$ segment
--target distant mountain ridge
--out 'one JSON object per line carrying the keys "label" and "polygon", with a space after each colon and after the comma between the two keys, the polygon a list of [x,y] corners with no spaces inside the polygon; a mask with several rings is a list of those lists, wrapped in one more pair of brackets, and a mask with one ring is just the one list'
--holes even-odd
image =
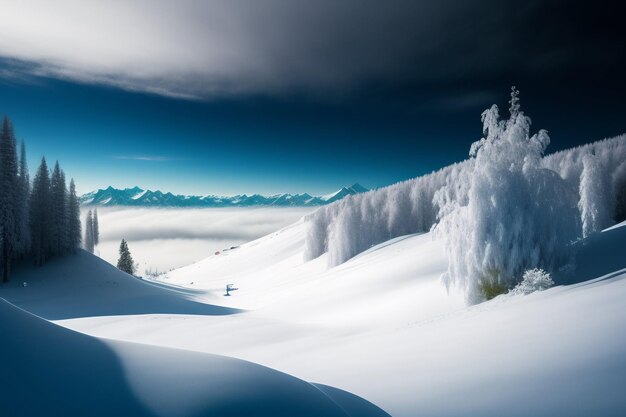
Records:
{"label": "distant mountain ridge", "polygon": [[239,207],[262,206],[318,206],[328,204],[348,196],[370,191],[366,188],[357,183],[348,187],[344,187],[333,193],[323,196],[312,196],[308,193],[298,194],[291,194],[287,193],[268,196],[257,194],[249,195],[221,196],[209,195],[205,196],[191,195],[176,195],[170,192],[164,193],[160,191],[144,190],[136,186],[132,188],[117,189],[110,186],[105,189],[101,189],[85,194],[80,197],[81,204],[97,206],[127,206],[150,207]]}

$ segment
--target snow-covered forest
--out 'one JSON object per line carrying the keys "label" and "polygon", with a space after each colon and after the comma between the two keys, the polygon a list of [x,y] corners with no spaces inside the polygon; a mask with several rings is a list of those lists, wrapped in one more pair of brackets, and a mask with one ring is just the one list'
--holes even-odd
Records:
{"label": "snow-covered forest", "polygon": [[31,184],[27,164],[25,143],[21,143],[19,159],[13,126],[9,118],[4,117],[0,139],[0,261],[3,283],[9,280],[13,262],[30,258],[38,266],[43,265],[49,258],[74,252],[79,248],[81,241],[80,206],[73,178],[67,188],[65,175],[57,161],[51,173],[44,157]]}
{"label": "snow-covered forest", "polygon": [[449,285],[457,285],[465,289],[469,301],[476,302],[484,299],[480,289],[488,279],[505,288],[511,288],[520,281],[525,270],[539,267],[551,272],[570,266],[571,243],[626,218],[626,135],[543,156],[550,142],[548,132],[541,130],[531,136],[531,120],[521,109],[518,90],[512,88],[508,119],[501,119],[496,105],[482,113],[484,137],[470,146],[470,159],[424,176],[348,198],[320,209],[306,217],[307,227],[305,260],[312,260],[327,252],[329,266],[336,266],[377,244],[410,233],[425,232],[434,228],[436,235],[445,241],[450,265],[443,279]]}

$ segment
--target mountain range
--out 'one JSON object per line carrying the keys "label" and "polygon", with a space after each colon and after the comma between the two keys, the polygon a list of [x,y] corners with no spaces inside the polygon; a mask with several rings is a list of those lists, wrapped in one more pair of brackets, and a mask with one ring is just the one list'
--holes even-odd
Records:
{"label": "mountain range", "polygon": [[176,195],[170,192],[164,193],[160,191],[144,190],[136,186],[132,188],[118,189],[111,187],[90,192],[85,194],[80,197],[81,204],[99,206],[130,206],[153,207],[238,207],[261,206],[316,206],[328,204],[341,199],[347,196],[365,192],[370,190],[356,183],[351,186],[342,188],[333,193],[323,196],[312,196],[308,193],[298,194],[292,194],[286,193],[267,196],[256,194],[249,195],[221,196],[209,195],[205,196],[193,195]]}

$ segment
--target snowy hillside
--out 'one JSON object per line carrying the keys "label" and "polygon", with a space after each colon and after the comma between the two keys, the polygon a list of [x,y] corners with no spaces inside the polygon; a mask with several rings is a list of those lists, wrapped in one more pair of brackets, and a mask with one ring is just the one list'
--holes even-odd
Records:
{"label": "snowy hillside", "polygon": [[[38,315],[49,318],[61,318],[60,310],[74,311],[76,305],[95,303],[103,314],[95,317],[68,314],[56,323],[95,336],[236,357],[271,367],[303,379],[337,387],[372,401],[394,416],[501,416],[504,409],[511,416],[597,415],[619,416],[626,407],[622,391],[626,383],[626,338],[617,330],[626,326],[623,301],[626,296],[626,260],[619,253],[626,239],[625,223],[578,243],[577,262],[580,273],[569,284],[526,296],[505,295],[473,307],[466,307],[462,294],[447,293],[439,278],[446,268],[444,247],[429,234],[408,235],[377,245],[341,265],[328,269],[324,257],[303,263],[305,224],[301,222],[278,232],[171,273],[153,286],[137,281],[127,287],[122,278],[132,279],[104,266],[90,274],[91,264],[75,269],[71,260],[54,262],[40,270],[25,270],[19,276],[30,281],[27,287],[2,288],[1,296],[21,307],[38,308]],[[182,300],[209,304],[206,311],[176,311],[133,310],[131,306],[142,299],[139,287],[160,304],[174,306]],[[72,270],[84,271],[83,280],[95,280],[72,293]],[[240,288],[229,297],[221,295],[229,282]],[[101,310],[119,296],[119,304],[108,313]],[[78,261],[89,263],[94,258],[84,256]],[[229,309],[217,312],[217,305]],[[116,297],[115,285],[121,290]]]}
{"label": "snowy hillside", "polygon": [[[468,195],[476,158],[471,158],[465,161],[445,167],[433,173],[395,184],[366,193],[351,196],[333,204],[322,207],[307,217],[306,259],[314,259],[323,254],[328,253],[327,263],[331,266],[338,265],[374,245],[405,234],[429,231],[447,211],[446,207],[455,204],[468,205]],[[611,217],[620,222],[626,219],[626,134],[544,156],[536,155],[537,173],[543,173],[539,168],[549,169],[562,179],[560,188],[567,189],[574,205],[587,201],[595,206],[591,212],[596,213],[599,230],[612,224]],[[580,185],[584,170],[589,178],[590,164],[584,169],[584,155],[592,156],[599,168],[589,181],[598,190],[587,189],[591,196],[581,201]],[[523,205],[531,196],[521,197],[519,184],[512,185],[510,190],[503,190],[504,185],[494,180],[492,192],[496,192],[499,183],[504,200],[512,202],[513,207]],[[564,208],[556,218],[560,221],[567,220],[573,225],[583,217],[577,210],[565,212]],[[561,231],[578,237],[582,235],[582,228]],[[509,211],[498,208],[492,215],[509,216]],[[546,187],[537,183],[530,188],[538,191]],[[495,154],[511,154],[513,150],[506,148]],[[501,172],[494,178],[503,178],[505,173]],[[556,202],[567,203],[563,197]],[[554,191],[541,198],[548,198]],[[511,145],[503,140],[505,147]],[[535,197],[535,201],[545,203]],[[520,152],[521,157],[528,156]]]}
{"label": "snowy hillside", "polygon": [[101,189],[82,195],[80,198],[82,205],[107,206],[163,207],[240,207],[263,206],[317,206],[332,203],[350,195],[366,192],[369,190],[359,184],[354,184],[351,186],[342,188],[330,194],[323,196],[312,196],[308,193],[296,194],[279,194],[268,196],[257,194],[250,195],[220,196],[209,195],[205,196],[189,195],[175,195],[170,192],[164,193],[160,191],[144,190],[136,186],[132,188],[117,189],[110,186],[105,189]]}
{"label": "snowy hillside", "polygon": [[387,415],[370,404],[347,393],[325,386],[317,387],[282,373],[251,363],[225,357],[94,338],[59,327],[19,309],[0,299],[0,333],[19,337],[6,337],[0,347],[0,355],[11,360],[3,363],[0,381],[5,388],[0,394],[0,413],[4,416],[106,416],[121,415],[144,416],[188,416],[209,415],[232,416],[361,416],[364,409],[369,416],[382,416]]}
{"label": "snowy hillside", "polygon": [[[14,336],[6,338],[0,347],[0,355],[11,360],[2,364],[0,383],[5,388],[0,395],[0,415],[7,416],[44,415],[73,416],[92,415],[99,416],[125,415],[174,416],[220,415],[225,416],[386,416],[384,412],[361,398],[330,386],[310,384],[280,372],[251,363],[226,357],[95,338],[71,331],[50,323],[12,305],[0,298],[0,334]],[[123,273],[93,256],[84,252],[75,256],[53,261],[42,270],[27,268],[18,274],[21,280],[1,289],[0,296],[48,319],[127,315],[169,320],[175,317],[214,317],[239,313],[238,310],[213,306],[195,301],[193,291],[178,291],[143,282]]]}

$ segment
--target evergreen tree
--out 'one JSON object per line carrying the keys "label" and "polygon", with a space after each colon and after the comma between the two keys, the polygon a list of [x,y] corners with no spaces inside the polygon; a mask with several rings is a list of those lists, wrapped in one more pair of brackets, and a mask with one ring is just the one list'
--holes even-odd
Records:
{"label": "evergreen tree", "polygon": [[580,198],[578,205],[581,215],[582,233],[583,237],[587,237],[592,234],[600,231],[611,224],[611,211],[613,204],[608,200],[611,194],[609,188],[608,179],[602,169],[599,158],[595,155],[590,153],[583,156],[583,167],[579,187],[579,192]]}
{"label": "evergreen tree", "polygon": [[91,253],[94,253],[94,248],[93,225],[93,217],[92,212],[93,211],[89,210],[85,222],[85,236],[84,249]]}
{"label": "evergreen tree", "polygon": [[135,265],[126,241],[123,238],[120,245],[119,252],[120,256],[117,264],[117,268],[131,275],[135,274]]}
{"label": "evergreen tree", "polygon": [[27,164],[25,143],[22,140],[19,164],[19,184],[18,207],[19,213],[18,234],[17,257],[22,258],[27,255],[30,249],[29,209],[30,181]]}
{"label": "evergreen tree", "polygon": [[94,246],[97,246],[99,243],[99,226],[97,208],[94,208],[93,217],[93,225],[92,223],[93,229],[93,234]]}
{"label": "evergreen tree", "polygon": [[51,197],[50,194],[50,181],[49,172],[45,158],[43,157],[33,182],[33,187],[30,198],[30,222],[32,253],[36,265],[43,265],[50,255],[51,249],[51,243],[50,238],[51,234],[51,219],[49,214]]}
{"label": "evergreen tree", "polygon": [[58,161],[56,161],[50,184],[50,197],[51,201],[50,212],[51,221],[50,230],[51,234],[50,236],[52,255],[61,255],[65,253],[68,246],[66,237],[67,233],[68,214],[66,206],[66,191],[64,175],[60,169]]}
{"label": "evergreen tree", "polygon": [[11,266],[11,262],[15,254],[16,244],[18,240],[19,228],[20,223],[18,198],[19,194],[18,167],[15,141],[12,124],[6,116],[3,121],[2,130],[0,137],[0,224],[2,231],[0,238],[2,245],[1,265],[3,282],[8,282]]}
{"label": "evergreen tree", "polygon": [[68,201],[68,236],[69,250],[73,252],[80,247],[81,241],[80,204],[76,192],[74,180],[71,178]]}

